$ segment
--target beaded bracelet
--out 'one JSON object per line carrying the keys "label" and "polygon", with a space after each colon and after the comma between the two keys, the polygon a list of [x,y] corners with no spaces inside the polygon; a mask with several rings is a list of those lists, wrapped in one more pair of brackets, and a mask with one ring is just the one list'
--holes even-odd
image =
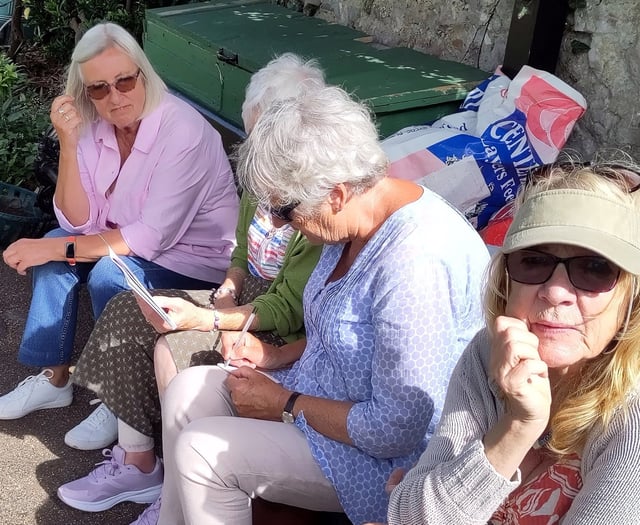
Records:
{"label": "beaded bracelet", "polygon": [[214,322],[211,332],[214,332],[219,331],[220,327],[220,319],[218,313],[218,311],[214,308],[213,307]]}
{"label": "beaded bracelet", "polygon": [[225,293],[230,295],[235,303],[237,303],[238,299],[236,292],[232,289],[228,287],[220,287],[215,291],[214,295],[214,299],[219,299],[222,295],[226,294]]}

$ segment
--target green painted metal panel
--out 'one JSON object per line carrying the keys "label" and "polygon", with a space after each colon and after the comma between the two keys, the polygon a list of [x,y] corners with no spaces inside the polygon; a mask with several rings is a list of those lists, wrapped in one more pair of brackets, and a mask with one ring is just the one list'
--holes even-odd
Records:
{"label": "green painted metal panel", "polygon": [[381,135],[385,136],[407,125],[424,123],[455,111],[467,92],[488,76],[486,72],[463,64],[442,60],[408,48],[378,46],[364,33],[317,18],[308,17],[265,0],[225,1],[219,0],[181,6],[147,10],[144,46],[151,61],[169,85],[237,125],[241,125],[240,110],[249,76],[278,54],[290,50],[305,57],[318,59],[330,83],[340,85],[368,103],[376,115]]}

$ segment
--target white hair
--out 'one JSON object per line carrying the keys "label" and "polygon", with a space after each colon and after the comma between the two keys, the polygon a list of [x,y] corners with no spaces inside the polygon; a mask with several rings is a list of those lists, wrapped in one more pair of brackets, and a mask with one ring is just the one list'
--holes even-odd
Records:
{"label": "white hair", "polygon": [[378,141],[378,133],[367,107],[355,101],[340,87],[326,86],[303,94],[296,98],[277,102],[265,109],[248,138],[237,150],[237,173],[241,185],[265,205],[285,205],[298,202],[300,213],[313,213],[338,183],[347,183],[355,194],[365,191],[386,175],[388,160]]}
{"label": "white hair", "polygon": [[144,82],[145,88],[145,101],[141,118],[153,111],[161,102],[167,90],[166,85],[153,68],[144,52],[133,36],[120,26],[113,23],[100,23],[89,29],[76,44],[71,59],[67,74],[66,93],[74,97],[76,107],[82,119],[84,124],[97,120],[99,116],[94,105],[86,93],[80,66],[109,48],[117,48],[125,53],[136,65],[140,69],[141,74],[138,80]]}
{"label": "white hair", "polygon": [[324,73],[315,60],[306,60],[293,53],[285,53],[270,61],[262,68],[252,75],[246,90],[245,97],[242,107],[242,118],[246,133],[250,132],[258,116],[275,101],[296,97],[306,90],[318,88],[325,85]]}

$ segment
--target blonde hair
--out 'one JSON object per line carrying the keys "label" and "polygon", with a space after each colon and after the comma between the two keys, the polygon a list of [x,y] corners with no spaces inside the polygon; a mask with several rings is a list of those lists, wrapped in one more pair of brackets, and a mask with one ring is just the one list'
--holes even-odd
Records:
{"label": "blonde hair", "polygon": [[[615,297],[622,297],[618,319],[620,331],[603,353],[585,362],[578,372],[563,380],[554,392],[554,403],[549,425],[551,435],[547,448],[553,453],[560,456],[581,452],[590,432],[597,428],[606,428],[616,412],[625,406],[626,397],[640,381],[640,304],[635,276],[621,270],[621,275],[616,286]],[[544,176],[534,177],[519,194],[515,204],[516,208],[533,196],[543,191],[555,189],[578,189],[606,195],[625,203],[633,202],[625,174],[626,169],[637,173],[636,167],[626,161],[624,165],[596,164],[586,166],[573,161],[545,170]],[[484,309],[488,328],[491,333],[497,317],[505,313],[508,299],[509,280],[503,254],[499,251],[493,258],[489,267],[484,299]]]}
{"label": "blonde hair", "polygon": [[74,97],[77,110],[85,125],[98,119],[99,115],[93,103],[86,93],[80,66],[109,48],[115,48],[120,50],[132,60],[140,70],[141,74],[138,80],[144,82],[145,92],[145,101],[140,120],[152,112],[161,102],[167,90],[166,85],[155,71],[135,38],[119,25],[112,23],[100,23],[89,29],[78,42],[74,49],[67,72],[66,93]]}

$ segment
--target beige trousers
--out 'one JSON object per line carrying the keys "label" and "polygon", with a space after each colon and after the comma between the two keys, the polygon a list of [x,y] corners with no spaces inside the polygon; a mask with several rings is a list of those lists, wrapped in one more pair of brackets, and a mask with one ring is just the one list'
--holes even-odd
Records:
{"label": "beige trousers", "polygon": [[323,474],[312,455],[304,435],[295,425],[269,421],[237,417],[227,389],[224,384],[226,372],[214,366],[197,366],[182,371],[172,380],[167,389],[162,408],[165,473],[159,525],[191,524],[196,525],[251,525],[251,498],[258,496],[266,500],[319,511],[342,512],[335,490]]}

